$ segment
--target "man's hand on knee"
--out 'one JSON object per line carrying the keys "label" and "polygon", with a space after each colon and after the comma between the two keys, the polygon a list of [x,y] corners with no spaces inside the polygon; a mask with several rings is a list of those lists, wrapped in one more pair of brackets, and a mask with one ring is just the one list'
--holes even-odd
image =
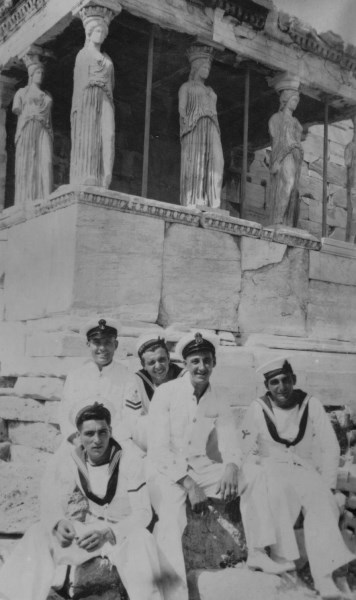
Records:
{"label": "man's hand on knee", "polygon": [[238,493],[238,467],[233,463],[228,463],[225,468],[224,474],[223,475],[218,486],[216,493],[221,495],[224,500],[228,501],[232,500],[237,497]]}
{"label": "man's hand on knee", "polygon": [[207,503],[208,499],[204,491],[191,477],[187,475],[186,477],[179,482],[184,488],[187,492],[190,503],[193,511],[198,513],[201,512],[205,513],[207,510]]}
{"label": "man's hand on knee", "polygon": [[111,529],[107,528],[102,530],[93,530],[86,533],[80,537],[76,540],[79,547],[89,552],[93,552],[99,549],[108,541],[112,544],[116,543],[115,542],[115,537]]}
{"label": "man's hand on knee", "polygon": [[57,524],[54,530],[54,533],[61,547],[67,547],[71,545],[75,536],[75,530],[73,525],[70,520],[61,519]]}

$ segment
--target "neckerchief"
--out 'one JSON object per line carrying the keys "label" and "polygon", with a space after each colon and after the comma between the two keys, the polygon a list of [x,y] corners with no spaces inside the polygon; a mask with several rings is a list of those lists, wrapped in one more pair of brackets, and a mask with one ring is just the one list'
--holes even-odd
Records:
{"label": "neckerchief", "polygon": [[87,498],[91,500],[97,504],[102,506],[111,502],[115,495],[118,481],[119,463],[122,452],[120,445],[112,439],[110,441],[110,451],[108,477],[107,490],[104,497],[100,498],[93,493],[91,489],[89,475],[87,467],[86,454],[82,445],[72,450],[72,455],[77,467],[81,485]]}
{"label": "neckerchief", "polygon": [[304,437],[308,420],[308,404],[309,398],[306,393],[301,390],[294,390],[293,393],[295,404],[299,406],[299,430],[295,440],[288,440],[280,437],[278,433],[276,425],[274,421],[274,416],[273,407],[270,396],[268,392],[258,400],[259,404],[261,405],[268,430],[273,440],[284,445],[288,448],[297,445]]}
{"label": "neckerchief", "polygon": [[[145,369],[142,369],[136,373],[141,379],[143,382],[146,393],[150,402],[156,389],[149,374]],[[182,374],[183,369],[174,363],[170,363],[166,382],[176,379]]]}

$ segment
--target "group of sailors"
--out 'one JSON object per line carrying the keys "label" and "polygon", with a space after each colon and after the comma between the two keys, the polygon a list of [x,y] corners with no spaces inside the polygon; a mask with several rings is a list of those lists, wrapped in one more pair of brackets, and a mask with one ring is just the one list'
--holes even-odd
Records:
{"label": "group of sailors", "polygon": [[[230,405],[211,380],[217,359],[218,337],[210,332],[192,330],[181,337],[175,349],[183,367],[172,362],[164,335],[148,332],[138,339],[137,353],[142,367],[135,375],[113,359],[118,346],[119,326],[107,318],[87,324],[84,331],[91,357],[83,366],[68,375],[60,405],[60,426],[64,441],[49,462],[41,487],[41,521],[30,527],[0,570],[0,600],[45,600],[58,574],[61,565],[79,565],[96,556],[106,556],[116,568],[131,600],[188,600],[188,590],[181,537],[186,526],[186,505],[188,500],[194,512],[205,514],[209,497],[230,502],[240,495],[240,510],[248,548],[247,568],[277,575],[294,570],[299,553],[294,526],[301,512],[304,517],[305,545],[315,588],[325,600],[344,597],[333,578],[333,573],[356,558],[346,547],[338,526],[339,513],[336,486],[340,449],[333,429],[320,401],[296,387],[296,376],[287,357],[279,357],[259,367],[258,372],[264,381],[266,392],[262,397],[245,399],[249,406],[242,424],[237,428]],[[152,522],[152,508],[157,516],[152,535],[147,528]]]}

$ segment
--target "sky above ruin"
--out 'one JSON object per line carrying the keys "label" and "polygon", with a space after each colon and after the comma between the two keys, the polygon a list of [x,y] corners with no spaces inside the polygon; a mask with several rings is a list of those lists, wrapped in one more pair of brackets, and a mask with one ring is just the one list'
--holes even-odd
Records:
{"label": "sky above ruin", "polygon": [[346,42],[356,45],[356,0],[273,0],[276,7],[280,10],[289,14],[297,17],[303,21],[310,24],[320,33],[330,30],[337,34],[341,35]]}

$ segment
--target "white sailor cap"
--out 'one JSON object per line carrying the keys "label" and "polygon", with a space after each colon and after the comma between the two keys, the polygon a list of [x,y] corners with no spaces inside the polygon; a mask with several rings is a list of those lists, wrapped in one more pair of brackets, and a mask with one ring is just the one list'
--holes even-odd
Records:
{"label": "white sailor cap", "polygon": [[199,329],[200,330],[195,330],[183,335],[177,343],[175,350],[176,354],[182,359],[185,360],[188,355],[197,351],[210,351],[215,356],[219,344],[219,340],[218,336],[205,330]]}
{"label": "white sailor cap", "polygon": [[144,353],[151,348],[156,346],[160,346],[168,351],[166,344],[166,337],[164,331],[155,329],[157,330],[151,330],[146,332],[139,337],[137,341],[136,348],[137,355],[141,358]]}
{"label": "white sailor cap", "polygon": [[69,412],[68,417],[71,424],[76,428],[77,419],[82,412],[95,406],[102,406],[106,408],[109,412],[111,416],[111,424],[117,411],[114,405],[110,402],[106,401],[98,400],[98,398],[89,398],[89,399],[77,401],[73,404]]}
{"label": "white sailor cap", "polygon": [[90,320],[86,323],[82,329],[82,334],[87,337],[88,340],[98,337],[105,336],[113,336],[116,338],[120,329],[120,323],[110,318],[105,318],[97,317]]}
{"label": "white sailor cap", "polygon": [[255,370],[260,374],[264,377],[265,380],[271,379],[270,378],[282,373],[289,374],[294,374],[291,364],[288,357],[284,356],[279,356],[263,364]]}

